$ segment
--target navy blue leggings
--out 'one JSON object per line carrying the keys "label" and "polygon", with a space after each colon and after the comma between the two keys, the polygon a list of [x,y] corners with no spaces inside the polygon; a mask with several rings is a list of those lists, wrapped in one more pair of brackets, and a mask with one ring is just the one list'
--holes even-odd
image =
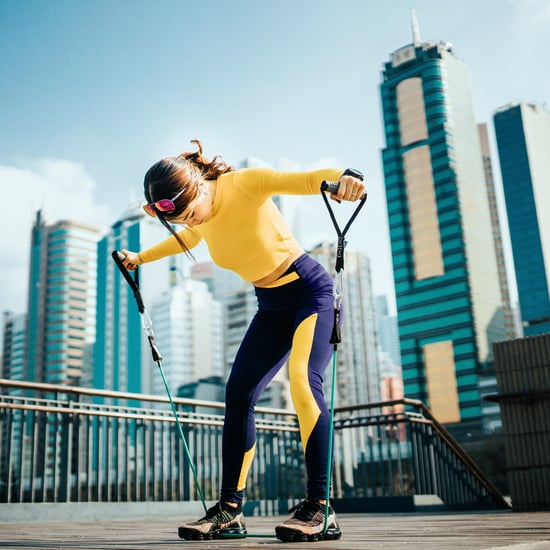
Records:
{"label": "navy blue leggings", "polygon": [[323,376],[332,354],[333,346],[330,342],[334,319],[333,292],[333,280],[324,268],[310,256],[305,254],[296,260],[287,274],[279,279],[278,286],[267,288],[255,288],[258,304],[258,310],[249,327],[236,356],[226,387],[226,406],[223,436],[223,474],[220,500],[228,502],[240,502],[243,498],[247,474],[254,455],[256,436],[254,408],[261,393],[288,359],[291,396],[298,416],[307,472],[307,498],[325,499],[327,490],[327,479],[330,415],[323,394]]}

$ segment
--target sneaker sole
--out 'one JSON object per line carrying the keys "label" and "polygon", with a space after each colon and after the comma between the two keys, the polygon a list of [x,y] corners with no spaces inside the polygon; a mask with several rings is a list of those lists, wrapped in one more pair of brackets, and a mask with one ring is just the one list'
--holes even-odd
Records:
{"label": "sneaker sole", "polygon": [[246,538],[247,534],[246,528],[229,528],[217,530],[205,533],[203,533],[195,529],[180,527],[178,530],[178,537],[185,540],[193,540],[197,541],[218,539],[225,538]]}
{"label": "sneaker sole", "polygon": [[341,538],[342,534],[341,530],[338,527],[328,528],[326,532],[323,532],[308,534],[298,530],[286,527],[278,526],[275,530],[277,538],[283,542],[314,542],[326,540],[336,540]]}

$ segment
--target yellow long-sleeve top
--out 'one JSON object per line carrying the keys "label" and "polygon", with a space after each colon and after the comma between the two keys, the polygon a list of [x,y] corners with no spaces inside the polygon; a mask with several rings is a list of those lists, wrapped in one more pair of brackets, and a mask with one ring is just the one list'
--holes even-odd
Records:
{"label": "yellow long-sleeve top", "polygon": [[[271,198],[280,194],[311,195],[319,193],[322,180],[337,181],[343,171],[334,169],[324,169],[307,172],[284,172],[263,168],[250,168],[227,173],[218,177],[211,218],[206,222],[196,226],[183,229],[179,234],[189,249],[194,248],[203,238],[207,244],[212,260],[221,267],[234,271],[247,281],[258,280],[273,272],[290,255],[299,250],[300,246]],[[166,256],[182,252],[181,247],[174,235],[139,254],[143,262],[150,262]]]}

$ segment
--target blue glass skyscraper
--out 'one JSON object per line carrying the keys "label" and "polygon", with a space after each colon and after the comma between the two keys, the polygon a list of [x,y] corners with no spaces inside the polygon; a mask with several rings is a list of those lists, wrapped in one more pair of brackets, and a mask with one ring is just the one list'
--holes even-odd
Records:
{"label": "blue glass skyscraper", "polygon": [[95,337],[96,273],[96,249],[99,232],[97,228],[77,222],[62,220],[47,226],[39,210],[32,230],[28,297],[28,309],[26,335],[25,379],[31,381],[75,385],[80,383],[86,347],[92,343]]}
{"label": "blue glass skyscraper", "polygon": [[534,104],[521,103],[500,108],[493,116],[511,240],[523,332],[526,337],[550,332],[550,298],[549,294],[550,272],[550,217],[548,213],[550,206],[550,112],[542,107]]}
{"label": "blue glass skyscraper", "polygon": [[454,54],[450,43],[421,42],[413,23],[413,42],[395,51],[384,66],[381,93],[386,146],[382,152],[391,245],[405,396],[426,402],[440,421],[465,431],[481,429],[483,424],[479,375],[489,370],[492,359],[492,342],[506,339],[493,232],[478,132],[474,116],[468,67]]}
{"label": "blue glass skyscraper", "polygon": [[[111,251],[125,249],[137,251],[150,247],[167,237],[167,232],[157,220],[145,215],[139,204],[133,204],[112,226],[109,232],[99,242],[97,248],[97,297],[96,338],[93,356],[93,387],[100,389],[140,393],[153,393],[153,371],[155,367],[148,342],[143,333],[142,324],[132,290],[121,274],[111,257]],[[168,259],[150,263],[140,271],[139,284],[141,293],[148,311],[154,299],[170,286],[170,263]]]}

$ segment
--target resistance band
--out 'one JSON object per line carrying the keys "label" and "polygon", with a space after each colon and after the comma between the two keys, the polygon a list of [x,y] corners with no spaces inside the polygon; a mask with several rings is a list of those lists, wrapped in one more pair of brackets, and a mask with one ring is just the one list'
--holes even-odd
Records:
{"label": "resistance band", "polygon": [[[344,251],[346,244],[345,236],[351,225],[364,205],[367,197],[366,191],[362,196],[358,205],[342,231],[326,196],[325,190],[336,195],[339,186],[338,182],[323,181],[321,185],[321,194],[326,205],[338,237],[333,290],[334,306],[334,323],[330,342],[333,346],[332,377],[330,407],[327,481],[325,511],[325,518],[323,534],[327,533],[328,527],[329,506],[332,472],[334,428],[333,424],[335,403],[337,356],[337,345],[341,342],[340,315],[343,292]],[[350,175],[363,181],[364,177],[358,170],[346,169],[342,175]]]}
{"label": "resistance band", "polygon": [[134,278],[131,277],[129,272],[123,264],[124,256],[121,252],[116,250],[111,253],[113,259],[132,290],[135,298],[140,315],[143,328],[148,340],[151,350],[153,359],[158,365],[162,379],[175,419],[176,423],[195,482],[205,513],[207,510],[205,499],[198,478],[195,466],[190,453],[189,449],[177,412],[164,372],[162,365],[162,357],[156,344],[151,320],[145,308],[144,303],[139,288],[139,281],[138,268],[136,268]]}

